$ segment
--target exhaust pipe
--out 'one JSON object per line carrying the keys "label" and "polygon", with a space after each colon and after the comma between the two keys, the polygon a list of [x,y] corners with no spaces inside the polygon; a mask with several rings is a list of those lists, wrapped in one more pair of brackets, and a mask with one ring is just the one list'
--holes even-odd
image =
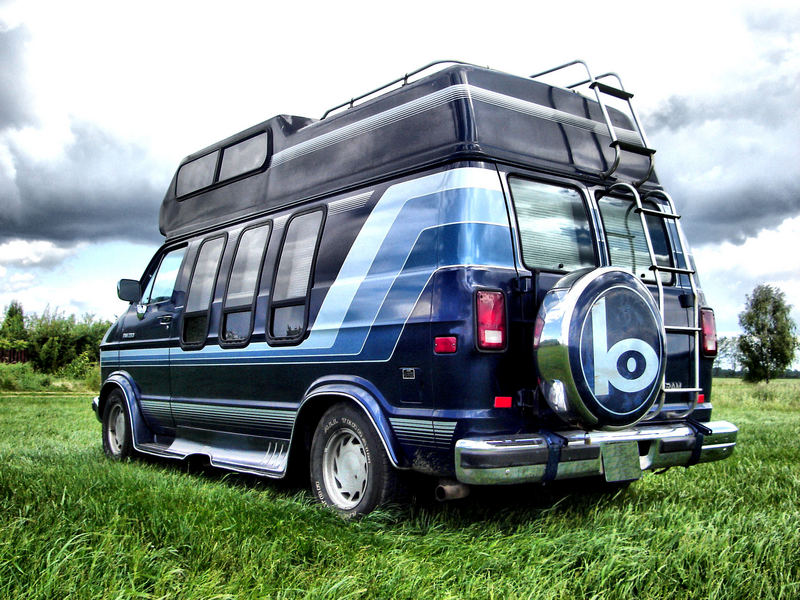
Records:
{"label": "exhaust pipe", "polygon": [[435,489],[435,496],[438,501],[442,502],[452,500],[462,499],[468,496],[470,492],[470,488],[469,486],[459,482],[450,480],[441,480]]}

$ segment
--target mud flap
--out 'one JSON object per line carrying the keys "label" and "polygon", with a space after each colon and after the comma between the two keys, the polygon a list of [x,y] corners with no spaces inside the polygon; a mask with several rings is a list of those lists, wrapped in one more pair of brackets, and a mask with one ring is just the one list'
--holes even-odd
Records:
{"label": "mud flap", "polygon": [[612,482],[638,480],[642,474],[639,457],[638,443],[634,441],[627,442],[610,443],[603,446],[602,451],[602,459],[605,478],[606,482]]}

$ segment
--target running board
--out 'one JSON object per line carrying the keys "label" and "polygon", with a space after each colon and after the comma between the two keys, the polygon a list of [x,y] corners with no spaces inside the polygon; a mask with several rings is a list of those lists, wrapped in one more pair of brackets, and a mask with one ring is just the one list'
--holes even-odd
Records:
{"label": "running board", "polygon": [[176,432],[176,436],[171,442],[165,443],[152,442],[137,445],[136,449],[141,452],[167,458],[182,459],[198,455],[207,457],[212,466],[272,478],[281,478],[285,475],[288,462],[289,440],[237,434],[223,433],[191,428],[179,428]]}

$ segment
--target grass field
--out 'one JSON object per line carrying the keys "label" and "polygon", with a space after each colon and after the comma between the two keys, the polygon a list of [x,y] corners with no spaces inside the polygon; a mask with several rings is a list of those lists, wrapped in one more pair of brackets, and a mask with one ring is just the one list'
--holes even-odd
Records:
{"label": "grass field", "polygon": [[410,506],[383,509],[358,522],[345,522],[314,504],[306,491],[234,475],[189,473],[177,463],[138,461],[120,464],[106,460],[101,450],[100,429],[85,394],[7,393],[0,395],[0,597],[5,598],[527,598],[800,598],[800,382],[776,381],[765,387],[719,379],[715,383],[715,417],[730,420],[740,426],[739,445],[731,460],[649,476],[617,494],[584,493],[578,488],[481,489],[460,503],[437,504],[425,498]]}

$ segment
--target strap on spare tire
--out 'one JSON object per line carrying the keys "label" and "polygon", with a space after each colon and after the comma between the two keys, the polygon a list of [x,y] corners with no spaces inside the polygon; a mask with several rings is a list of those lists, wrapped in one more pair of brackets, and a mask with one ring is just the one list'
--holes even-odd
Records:
{"label": "strap on spare tire", "polygon": [[643,418],[662,392],[665,367],[666,348],[663,322],[656,303],[647,287],[629,271],[613,267],[577,271],[563,278],[546,294],[539,311],[541,333],[535,341],[535,355],[543,394],[551,409],[568,423],[585,428],[618,429],[631,426]]}

